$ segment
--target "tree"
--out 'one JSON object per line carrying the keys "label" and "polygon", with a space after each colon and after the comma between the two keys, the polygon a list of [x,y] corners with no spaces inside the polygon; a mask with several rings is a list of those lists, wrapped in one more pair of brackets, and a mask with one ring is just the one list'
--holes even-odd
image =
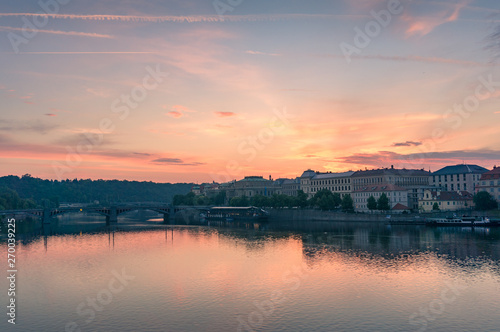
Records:
{"label": "tree", "polygon": [[229,205],[233,207],[245,207],[249,206],[249,201],[247,197],[245,196],[241,196],[237,197],[234,197],[230,200]]}
{"label": "tree", "polygon": [[346,194],[342,199],[341,206],[342,206],[342,210],[346,212],[352,212],[354,211],[354,207],[353,200],[350,194]]}
{"label": "tree", "polygon": [[337,207],[341,205],[342,201],[341,195],[338,193],[333,193],[333,198],[334,206]]}
{"label": "tree", "polygon": [[325,210],[331,210],[336,208],[340,203],[337,199],[335,195],[329,190],[325,189],[322,189],[315,194],[311,200],[311,204],[314,206],[318,206],[320,209]]}
{"label": "tree", "polygon": [[185,195],[184,200],[184,204],[190,206],[196,205],[195,204],[195,199],[196,195],[192,192],[189,192],[189,193]]}
{"label": "tree", "polygon": [[474,195],[473,200],[475,204],[477,210],[483,211],[495,209],[498,207],[498,204],[494,198],[491,194],[485,191],[481,191]]}
{"label": "tree", "polygon": [[379,198],[377,202],[377,209],[385,211],[390,210],[389,201],[389,200],[386,194],[384,192]]}
{"label": "tree", "polygon": [[299,207],[303,208],[307,206],[308,204],[308,198],[307,194],[305,194],[303,190],[298,190],[297,197],[297,203]]}
{"label": "tree", "polygon": [[226,197],[226,193],[225,191],[221,191],[215,196],[214,203],[214,204],[219,206],[225,204]]}
{"label": "tree", "polygon": [[252,197],[251,196],[250,203],[251,205],[257,207],[263,207],[270,206],[270,200],[268,197],[261,195],[256,195]]}
{"label": "tree", "polygon": [[437,202],[436,201],[433,205],[433,206],[432,210],[435,211],[440,211],[440,210],[439,206]]}
{"label": "tree", "polygon": [[367,200],[367,208],[370,210],[376,210],[377,208],[377,203],[376,199],[372,196],[370,196]]}

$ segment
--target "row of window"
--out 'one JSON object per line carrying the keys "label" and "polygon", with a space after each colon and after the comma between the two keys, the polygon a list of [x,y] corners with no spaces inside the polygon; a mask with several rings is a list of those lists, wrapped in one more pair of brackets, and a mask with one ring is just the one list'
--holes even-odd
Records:
{"label": "row of window", "polygon": [[347,179],[344,178],[340,179],[322,180],[315,180],[311,181],[311,184],[314,185],[326,185],[341,184],[345,184],[350,183],[350,179]]}
{"label": "row of window", "polygon": [[311,188],[311,192],[317,192],[321,190],[325,189],[329,190],[333,192],[344,191],[349,191],[351,190],[351,186],[340,186],[336,187],[325,187],[315,188]]}
{"label": "row of window", "polygon": [[[372,196],[377,197],[381,196],[381,193],[375,193],[371,192],[373,193],[354,193],[355,197],[368,197]],[[396,191],[394,192],[389,192],[385,193],[388,197],[395,196],[406,196],[407,194],[407,192]],[[393,194],[395,195],[390,195]]]}
{"label": "row of window", "polygon": [[[492,186],[496,185],[495,184],[494,182],[496,181],[489,181],[489,185]],[[486,186],[487,181],[482,181],[481,184],[482,186]],[[500,180],[498,180],[497,183],[497,185],[500,185]]]}
{"label": "row of window", "polygon": [[[456,203],[460,203],[458,202],[454,201],[452,202],[448,201],[446,202],[447,204],[445,205],[464,205],[464,202],[460,202],[461,203],[460,204],[456,204]],[[432,205],[430,206],[434,205],[435,202],[423,202],[423,205],[428,205],[426,206]],[[438,202],[437,201],[438,205],[442,205],[442,202]],[[451,203],[453,204],[450,204]]]}
{"label": "row of window", "polygon": [[[447,182],[449,178],[450,181],[460,181],[460,174],[452,174],[450,175],[441,175],[437,176],[435,175],[434,174],[433,179],[435,183],[440,182]],[[462,181],[466,181],[466,173],[462,174]],[[479,179],[479,175],[472,175],[473,179],[474,180]]]}

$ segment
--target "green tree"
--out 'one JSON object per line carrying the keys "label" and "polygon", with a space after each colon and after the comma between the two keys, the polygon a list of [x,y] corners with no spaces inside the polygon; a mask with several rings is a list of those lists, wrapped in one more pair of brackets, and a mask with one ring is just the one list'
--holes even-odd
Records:
{"label": "green tree", "polygon": [[377,203],[376,199],[372,196],[370,196],[367,200],[367,208],[370,210],[376,210],[377,208]]}
{"label": "green tree", "polygon": [[384,192],[379,198],[377,202],[377,209],[385,211],[390,210],[389,201],[389,200],[386,194]]}
{"label": "green tree", "polygon": [[188,192],[184,197],[184,205],[192,206],[195,205],[195,201],[196,195],[192,192]]}
{"label": "green tree", "polygon": [[241,196],[237,197],[233,197],[230,201],[229,205],[233,207],[245,207],[249,206],[249,201],[247,197],[245,196]]}
{"label": "green tree", "polygon": [[435,211],[440,211],[439,205],[436,201],[433,205],[433,206],[432,210]]}
{"label": "green tree", "polygon": [[270,206],[270,201],[268,197],[261,195],[256,195],[250,198],[250,205],[258,207],[263,207]]}
{"label": "green tree", "polygon": [[221,191],[215,196],[214,203],[214,204],[218,206],[226,204],[225,203],[226,197],[226,193],[225,191]]}
{"label": "green tree", "polygon": [[485,191],[481,191],[474,195],[473,199],[476,209],[481,211],[485,211],[495,209],[498,207],[498,204],[494,198],[491,194]]}
{"label": "green tree", "polygon": [[316,206],[323,210],[331,210],[336,208],[340,203],[337,198],[337,195],[333,194],[330,190],[324,189],[322,189],[315,194],[311,200],[311,205]]}
{"label": "green tree", "polygon": [[307,194],[305,194],[303,190],[298,190],[297,197],[297,205],[302,208],[307,207],[308,203],[308,198]]}
{"label": "green tree", "polygon": [[175,206],[184,205],[184,199],[185,195],[175,195],[173,198],[173,205]]}
{"label": "green tree", "polygon": [[334,206],[336,207],[340,206],[342,202],[342,198],[340,194],[338,193],[333,193],[333,198]]}
{"label": "green tree", "polygon": [[341,205],[344,212],[352,212],[354,211],[354,207],[353,200],[350,194],[346,194],[342,199]]}

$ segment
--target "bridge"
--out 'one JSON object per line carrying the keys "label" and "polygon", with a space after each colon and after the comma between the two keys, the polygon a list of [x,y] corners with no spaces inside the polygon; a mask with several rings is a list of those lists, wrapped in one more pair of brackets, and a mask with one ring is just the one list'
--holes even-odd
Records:
{"label": "bridge", "polygon": [[0,215],[17,215],[22,214],[39,218],[41,219],[43,224],[50,224],[53,218],[66,213],[92,213],[102,215],[106,217],[106,223],[117,223],[119,215],[132,211],[145,210],[153,211],[163,215],[164,223],[168,223],[171,215],[174,216],[178,211],[189,209],[195,209],[201,211],[207,211],[212,207],[198,206],[172,206],[168,204],[163,205],[157,204],[159,205],[115,205],[108,207],[75,207],[53,208],[34,209],[14,210],[4,210],[0,211]]}

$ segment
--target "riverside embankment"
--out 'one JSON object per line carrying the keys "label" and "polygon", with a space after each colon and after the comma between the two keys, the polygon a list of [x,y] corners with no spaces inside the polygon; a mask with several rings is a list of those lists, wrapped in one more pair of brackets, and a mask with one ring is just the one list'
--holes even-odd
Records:
{"label": "riverside embankment", "polygon": [[[393,223],[410,224],[424,224],[427,218],[434,218],[452,216],[453,214],[462,215],[464,214],[471,215],[470,211],[446,212],[418,214],[420,213],[406,214],[374,213],[346,213],[338,211],[325,211],[310,209],[268,209],[270,214],[269,219],[270,222],[277,221],[312,221],[367,222]],[[473,216],[482,216],[487,214],[481,212],[473,211]]]}

